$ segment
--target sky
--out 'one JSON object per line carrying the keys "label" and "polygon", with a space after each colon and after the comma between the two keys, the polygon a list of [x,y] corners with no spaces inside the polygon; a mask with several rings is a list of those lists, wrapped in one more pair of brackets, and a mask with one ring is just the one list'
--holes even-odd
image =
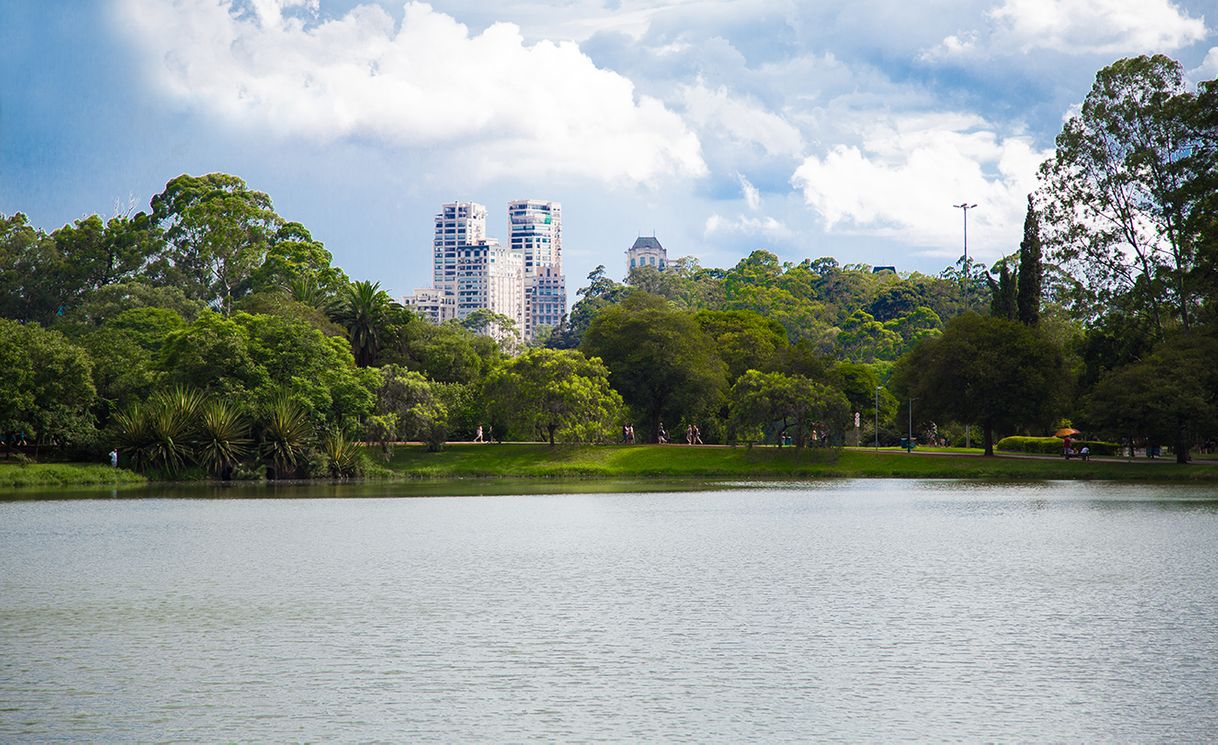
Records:
{"label": "sky", "polygon": [[47,231],[87,215],[147,210],[149,199],[180,173],[231,172],[272,197],[277,213],[307,226],[352,278],[376,280],[397,297],[430,283],[432,218],[442,202],[475,201],[488,206],[488,235],[505,240],[509,199],[549,199],[563,203],[565,267],[570,297],[599,263],[617,278],[625,273],[625,251],[638,235],[656,235],[672,257],[695,256],[706,266],[728,267],[759,247],[792,262],[821,257],[935,274],[961,256],[963,236],[960,202],[969,201],[969,255],[985,263],[1018,249],[1026,198],[1065,118],[1078,109],[1099,68],[1125,56],[1163,52],[1181,62],[1190,81],[1218,78],[1218,6],[1199,0],[864,0],[804,3],[793,0],[438,0],[430,4],[397,0],[3,0],[0,8],[0,213],[22,212]]}

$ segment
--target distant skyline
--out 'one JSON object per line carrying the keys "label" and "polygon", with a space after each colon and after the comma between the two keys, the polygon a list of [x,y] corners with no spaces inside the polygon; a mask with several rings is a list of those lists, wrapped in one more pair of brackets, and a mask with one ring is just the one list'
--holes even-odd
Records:
{"label": "distant skyline", "polygon": [[[0,213],[23,212],[47,231],[88,214],[143,209],[173,176],[228,171],[272,197],[278,214],[306,225],[352,278],[379,280],[395,297],[431,283],[433,217],[443,203],[474,200],[500,216],[511,199],[544,199],[563,203],[565,272],[570,299],[596,264],[621,277],[625,253],[638,235],[657,235],[672,258],[693,254],[708,266],[731,266],[753,249],[767,248],[789,262],[829,255],[841,260],[936,273],[961,254],[960,201],[979,204],[969,215],[969,255],[986,263],[1018,247],[1025,199],[1066,115],[1082,101],[1098,69],[1123,56],[1160,52],[1181,60],[1191,81],[1218,78],[1218,8],[1196,0],[1020,0],[804,3],[787,0],[602,0],[402,3],[367,0],[129,0],[63,3],[10,0],[0,10]],[[507,218],[488,221],[487,235],[507,239]]]}

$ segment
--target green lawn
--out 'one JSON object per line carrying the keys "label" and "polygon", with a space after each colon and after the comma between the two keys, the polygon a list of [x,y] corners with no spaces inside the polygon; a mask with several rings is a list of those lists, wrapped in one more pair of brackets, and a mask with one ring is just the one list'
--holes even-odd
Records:
{"label": "green lawn", "polygon": [[23,465],[0,459],[0,487],[55,486],[143,483],[146,478],[126,469],[116,469],[105,465],[70,463],[34,463]]}
{"label": "green lawn", "polygon": [[410,478],[508,477],[535,478],[744,478],[889,477],[930,478],[1029,479],[1092,479],[1166,481],[1185,480],[1218,480],[1218,464],[1178,466],[1173,463],[1136,463],[1020,458],[986,458],[964,454],[938,455],[884,451],[877,453],[864,449],[835,451],[764,448],[733,448],[643,445],[635,446],[557,446],[509,443],[488,445],[453,444],[440,453],[429,453],[421,446],[400,446],[387,466],[398,475]]}

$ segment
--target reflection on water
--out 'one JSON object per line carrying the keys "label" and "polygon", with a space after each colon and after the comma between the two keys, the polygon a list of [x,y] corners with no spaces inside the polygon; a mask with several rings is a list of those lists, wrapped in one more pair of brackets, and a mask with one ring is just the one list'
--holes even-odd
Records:
{"label": "reflection on water", "polygon": [[1218,551],[1218,494],[1208,487],[1054,483],[992,486],[958,482],[851,481],[721,486],[716,490],[577,494],[561,483],[562,494],[422,499],[384,498],[433,484],[313,485],[292,490],[174,492],[175,499],[91,499],[0,502],[0,740],[593,740],[1208,740],[1218,731]]}

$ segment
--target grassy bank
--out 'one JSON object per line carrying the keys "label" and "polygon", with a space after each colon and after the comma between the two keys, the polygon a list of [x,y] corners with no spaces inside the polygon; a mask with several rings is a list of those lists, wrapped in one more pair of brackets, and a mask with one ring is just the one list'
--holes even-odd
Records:
{"label": "grassy bank", "polygon": [[1180,466],[1170,463],[1133,463],[1002,457],[984,458],[978,456],[857,450],[830,451],[765,448],[732,448],[642,445],[638,446],[548,446],[531,444],[451,445],[441,453],[429,453],[421,446],[398,447],[388,466],[399,476],[411,478],[467,478],[488,477],[551,478],[820,478],[824,477],[879,478],[964,478],[1025,480],[1048,479],[1089,479],[1139,481],[1218,481],[1218,464]]}
{"label": "grassy bank", "polygon": [[68,463],[33,463],[24,465],[0,461],[0,487],[59,486],[124,484],[143,483],[146,478],[126,469],[116,469],[105,465]]}

